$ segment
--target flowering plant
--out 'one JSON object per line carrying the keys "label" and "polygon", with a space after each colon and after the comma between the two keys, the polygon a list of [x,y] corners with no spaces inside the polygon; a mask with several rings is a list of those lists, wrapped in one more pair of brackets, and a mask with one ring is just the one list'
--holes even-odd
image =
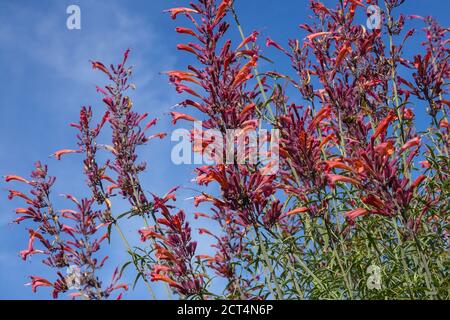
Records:
{"label": "flowering plant", "polygon": [[[29,230],[29,246],[21,254],[23,259],[36,254],[46,255],[44,263],[56,270],[56,281],[32,275],[32,290],[42,286],[53,287],[53,296],[73,289],[72,296],[93,299],[109,298],[114,290],[129,288],[119,282],[126,265],[134,265],[137,280],[142,279],[154,299],[153,283],[164,282],[169,298],[174,294],[183,299],[448,299],[449,164],[448,79],[449,75],[447,30],[430,17],[406,16],[397,13],[405,0],[341,0],[332,8],[314,0],[310,1],[312,23],[299,25],[305,38],[289,40],[285,46],[270,38],[265,41],[267,52],[280,51],[293,68],[290,75],[269,68],[260,74],[258,64],[264,58],[257,31],[245,35],[232,0],[199,0],[185,7],[166,10],[174,20],[184,17],[189,24],[177,27],[175,32],[189,41],[178,45],[177,49],[195,58],[195,63],[182,70],[166,71],[177,92],[187,96],[177,105],[187,112],[171,111],[173,122],[202,123],[188,132],[194,154],[215,161],[196,168],[194,180],[202,191],[193,197],[195,206],[202,206],[204,212],[188,212],[177,208],[176,187],[163,196],[148,193],[139,179],[147,164],[138,161],[137,149],[155,138],[164,138],[166,133],[146,134],[157,122],[134,111],[132,99],[127,93],[135,87],[129,81],[132,71],[127,65],[129,50],[125,52],[122,62],[109,68],[99,61],[92,61],[92,67],[105,74],[110,84],[98,89],[106,109],[98,125],[92,126],[94,116],[91,108],[82,107],[79,122],[71,125],[78,130],[78,148],[57,151],[54,156],[58,159],[67,154],[82,154],[86,180],[91,196],[80,201],[70,195],[65,196],[75,205],[73,209],[55,210],[49,195],[56,179],[48,176],[47,167],[38,162],[30,180],[14,175],[5,176],[7,182],[16,181],[31,186],[30,195],[14,190],[9,190],[9,199],[20,198],[30,207],[17,209],[17,223],[32,219],[34,228]],[[114,272],[110,285],[104,286],[96,274],[106,260],[96,258],[101,244],[117,231],[126,247],[131,260]],[[143,243],[132,248],[118,225],[122,218],[139,219],[142,223],[139,234]],[[407,43],[421,38],[406,25],[411,18],[424,24],[423,52],[409,58],[403,51]],[[191,226],[193,217],[206,224],[198,230],[199,236],[212,237],[213,254],[202,254]],[[419,131],[414,109],[426,108],[430,125],[425,131]],[[359,12],[371,14],[374,8],[378,10],[376,18],[365,27],[357,22]],[[113,202],[118,197],[125,199],[131,209],[121,214],[114,212]],[[251,152],[269,140],[273,146],[257,160]],[[100,134],[108,124],[111,132],[110,144],[99,144]],[[234,44],[226,32],[235,25],[243,39]],[[251,133],[267,131],[255,146]],[[100,164],[99,150],[107,153],[107,160]],[[218,137],[226,137],[228,144],[224,148]],[[61,268],[68,268],[67,276],[62,275]],[[217,279],[225,280],[223,287]]]}

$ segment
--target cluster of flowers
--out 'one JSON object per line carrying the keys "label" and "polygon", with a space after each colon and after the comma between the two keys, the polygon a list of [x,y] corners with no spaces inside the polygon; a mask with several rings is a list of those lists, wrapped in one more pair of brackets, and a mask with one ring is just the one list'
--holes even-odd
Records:
{"label": "cluster of flowers", "polygon": [[[74,209],[55,210],[50,199],[51,189],[55,182],[55,178],[48,176],[47,167],[38,162],[31,176],[31,180],[27,180],[19,176],[10,175],[5,177],[7,182],[19,182],[30,186],[29,195],[15,190],[10,190],[9,199],[20,198],[26,202],[27,207],[17,208],[16,213],[20,216],[14,221],[18,223],[31,219],[38,227],[34,229],[30,228],[28,248],[20,252],[21,257],[25,260],[30,256],[38,254],[45,255],[44,264],[57,270],[57,280],[51,281],[39,276],[31,276],[32,291],[36,292],[37,288],[43,286],[53,288],[53,297],[57,298],[59,293],[74,290],[70,295],[74,297],[80,297],[84,299],[101,299],[108,298],[114,290],[122,289],[128,290],[127,285],[118,283],[120,279],[119,274],[116,270],[109,285],[104,287],[98,277],[97,272],[104,264],[108,257],[97,257],[102,242],[108,239],[108,232],[98,234],[109,224],[103,220],[104,211],[93,209],[94,199],[83,199],[79,201],[71,195],[65,195],[74,205]],[[67,276],[62,275],[65,267],[67,271]]]}
{"label": "cluster of flowers", "polygon": [[[211,203],[213,215],[200,215],[218,221],[225,236],[217,236],[206,230],[201,230],[217,239],[217,255],[207,258],[208,265],[229,281],[227,298],[265,298],[264,291],[259,291],[258,281],[264,280],[272,296],[283,299],[296,283],[294,274],[290,285],[280,286],[276,279],[281,274],[285,275],[289,267],[279,264],[276,252],[272,252],[268,262],[264,242],[286,241],[306,231],[308,221],[322,225],[328,237],[318,232],[312,240],[321,243],[331,242],[331,248],[346,261],[346,246],[341,241],[357,238],[358,228],[352,228],[361,216],[383,216],[400,228],[399,241],[414,240],[417,244],[419,230],[428,229],[422,225],[433,216],[431,206],[437,208],[441,229],[436,235],[442,246],[445,235],[441,228],[448,220],[447,191],[437,190],[431,192],[426,173],[429,161],[421,161],[422,170],[415,163],[431,153],[421,153],[423,142],[429,139],[415,131],[415,113],[407,106],[414,103],[413,96],[430,104],[427,110],[433,119],[436,139],[430,138],[443,160],[438,170],[442,187],[448,180],[448,102],[443,98],[448,93],[445,82],[448,77],[448,51],[444,37],[447,31],[430,18],[415,16],[394,18],[393,11],[405,1],[385,1],[383,29],[369,30],[356,22],[357,9],[380,4],[376,1],[361,2],[354,0],[340,2],[335,9],[328,8],[319,1],[310,1],[316,23],[299,25],[307,34],[304,41],[290,40],[288,50],[269,38],[265,44],[284,53],[291,61],[296,77],[268,71],[263,77],[256,70],[261,51],[256,44],[258,33],[254,32],[246,38],[242,33],[242,42],[232,51],[232,42],[224,37],[229,25],[224,19],[226,12],[235,13],[231,1],[202,0],[188,8],[169,9],[173,19],[182,14],[193,24],[193,28],[177,27],[176,32],[192,37],[196,41],[178,45],[178,49],[194,55],[202,67],[189,65],[186,71],[169,71],[169,77],[179,93],[186,93],[194,97],[179,104],[184,107],[193,107],[205,115],[204,126],[218,130],[256,128],[264,122],[280,131],[280,172],[270,176],[261,176],[261,164],[215,165],[202,167],[197,170],[197,183],[203,186],[215,181],[220,189],[219,195],[203,194],[195,198],[197,205],[203,202]],[[403,47],[416,31],[408,30],[400,43],[395,45],[393,39],[402,33],[407,19],[423,20],[426,24],[425,59],[419,54],[410,61],[403,57]],[[289,102],[285,87],[278,84],[280,79],[296,88],[308,106]],[[300,235],[294,251],[288,253],[287,264],[298,265],[303,257],[295,256],[296,249],[303,253],[308,244]],[[251,265],[261,256],[269,274],[262,279]],[[173,113],[174,122],[180,119],[195,121],[191,115]],[[400,75],[406,73],[400,66],[412,71],[413,84]],[[424,278],[428,290],[436,290],[428,273]],[[344,277],[349,297],[353,296],[353,285]],[[194,151],[202,153],[209,144],[194,146]],[[418,244],[419,256],[423,258],[423,245]],[[289,199],[294,199],[294,206],[289,210]],[[342,227],[339,214],[347,219]],[[305,296],[297,286],[297,296]],[[428,268],[426,263],[418,268]],[[389,48],[384,44],[389,39]]]}
{"label": "cluster of flowers", "polygon": [[[152,139],[166,137],[162,132],[148,137],[145,132],[156,124],[156,119],[146,121],[148,114],[135,112],[127,91],[135,87],[129,81],[133,69],[126,66],[129,50],[119,65],[108,68],[99,61],[91,65],[105,74],[111,84],[96,90],[102,94],[106,110],[99,124],[92,126],[93,113],[91,108],[82,107],[79,122],[71,125],[78,129],[78,149],[57,151],[55,158],[71,153],[83,153],[84,173],[93,198],[80,201],[68,195],[76,210],[54,210],[49,195],[55,179],[47,176],[47,168],[38,163],[30,181],[17,176],[6,176],[7,181],[18,181],[32,186],[31,197],[11,189],[10,198],[23,198],[30,208],[17,208],[18,222],[31,218],[38,227],[30,230],[29,248],[20,253],[23,258],[36,254],[48,255],[44,263],[56,269],[71,267],[66,278],[59,272],[55,283],[39,277],[32,277],[33,291],[39,286],[53,286],[55,296],[72,288],[79,290],[72,295],[92,299],[108,298],[113,290],[128,288],[118,282],[121,274],[116,271],[111,284],[104,289],[95,272],[104,265],[93,256],[121,217],[141,217],[145,225],[139,232],[142,240],[150,243],[151,250],[142,267],[135,263],[136,270],[145,280],[162,281],[181,297],[204,299],[217,296],[229,299],[302,298],[441,297],[448,295],[443,267],[448,249],[449,146],[450,128],[447,117],[450,104],[447,100],[449,71],[446,31],[431,18],[394,16],[394,12],[405,0],[385,0],[380,29],[369,30],[357,22],[357,12],[371,5],[382,5],[377,1],[340,0],[333,10],[316,0],[311,1],[313,23],[299,25],[306,34],[304,40],[289,40],[288,49],[269,38],[265,45],[282,52],[292,64],[293,76],[271,71],[259,75],[257,65],[262,58],[256,31],[245,37],[231,0],[199,0],[189,6],[166,10],[174,20],[183,15],[191,25],[176,28],[176,32],[191,39],[177,48],[194,56],[197,64],[187,66],[185,71],[168,71],[167,75],[178,93],[189,96],[178,105],[201,116],[203,128],[218,130],[224,137],[231,128],[243,134],[268,127],[279,130],[279,171],[267,174],[275,163],[252,162],[249,146],[247,161],[206,165],[196,169],[194,181],[205,190],[194,198],[194,206],[207,206],[210,213],[197,212],[190,214],[176,208],[176,187],[162,197],[148,197],[139,179],[147,165],[138,162],[137,149]],[[189,217],[211,219],[219,229],[219,234],[201,227],[198,233],[213,237],[215,254],[198,254],[189,221]],[[426,40],[423,44],[425,53],[406,59],[402,49],[416,32],[404,29],[408,20],[424,21]],[[368,292],[364,282],[367,266],[375,263],[391,274],[383,292]],[[194,127],[190,132],[194,152],[205,155],[216,141]],[[425,103],[432,122],[426,133],[417,130],[417,118],[410,107],[418,102]],[[118,195],[127,200],[132,209],[116,218],[112,211],[112,199]],[[243,39],[236,46],[226,37],[230,24],[226,17],[233,17]],[[210,292],[213,277],[208,269],[227,281],[223,295]],[[97,140],[105,124],[111,125],[112,144],[99,144]],[[172,111],[173,124],[181,120],[193,122],[198,120],[190,114]],[[98,163],[98,150],[106,150],[109,156],[103,165]],[[300,102],[288,96],[288,85],[300,96]],[[205,192],[211,183],[216,185],[218,192]],[[109,230],[100,237],[95,236],[104,226]],[[242,150],[238,136],[233,150]],[[43,250],[35,249],[36,239],[43,245]],[[216,150],[222,156],[226,150]]]}

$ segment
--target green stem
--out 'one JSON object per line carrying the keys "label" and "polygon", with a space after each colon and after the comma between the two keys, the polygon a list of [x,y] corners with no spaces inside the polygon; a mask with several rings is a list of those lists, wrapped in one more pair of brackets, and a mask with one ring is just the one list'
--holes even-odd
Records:
{"label": "green stem", "polygon": [[134,264],[136,269],[141,275],[147,288],[153,299],[154,300],[156,300],[156,296],[147,279],[146,279],[144,271],[138,266],[136,261],[132,253],[132,249],[128,241],[122,231],[116,220],[114,224],[117,231],[120,237],[125,245],[127,249],[127,250],[132,257],[133,263]]}
{"label": "green stem", "polygon": [[268,268],[270,272],[272,280],[275,285],[278,300],[284,299],[283,298],[283,294],[279,285],[277,279],[275,272],[267,254],[267,250],[263,241],[261,238],[259,230],[255,225],[255,231],[258,243],[261,249],[266,265]]}

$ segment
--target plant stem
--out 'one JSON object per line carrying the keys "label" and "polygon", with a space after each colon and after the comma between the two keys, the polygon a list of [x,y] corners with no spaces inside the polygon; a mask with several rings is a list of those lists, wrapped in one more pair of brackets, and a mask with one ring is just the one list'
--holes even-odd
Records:
{"label": "plant stem", "polygon": [[127,250],[132,257],[133,263],[134,264],[136,269],[141,275],[147,288],[153,299],[154,300],[156,300],[156,296],[152,288],[148,282],[148,280],[146,279],[144,271],[138,266],[136,261],[132,253],[132,249],[129,243],[117,222],[114,223],[116,229],[119,234],[119,235],[127,249]]}

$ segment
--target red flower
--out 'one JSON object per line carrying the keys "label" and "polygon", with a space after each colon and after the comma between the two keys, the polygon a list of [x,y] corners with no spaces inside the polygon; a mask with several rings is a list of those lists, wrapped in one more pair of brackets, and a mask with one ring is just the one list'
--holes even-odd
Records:
{"label": "red flower", "polygon": [[217,24],[224,16],[225,12],[231,4],[232,2],[232,0],[223,0],[219,6],[216,12],[216,15],[214,20],[214,24]]}
{"label": "red flower", "polygon": [[79,150],[75,150],[63,149],[58,151],[53,154],[57,160],[61,160],[61,156],[66,154],[81,153],[81,151]]}
{"label": "red flower", "polygon": [[374,133],[371,138],[373,142],[374,141],[375,141],[377,137],[386,132],[387,129],[390,124],[396,117],[395,112],[392,110],[391,110],[386,118],[383,119],[377,127]]}
{"label": "red flower", "polygon": [[178,121],[182,119],[185,120],[194,122],[197,121],[196,119],[189,115],[177,112],[170,112],[171,115],[173,119],[172,122],[175,125]]}
{"label": "red flower", "polygon": [[314,33],[307,36],[306,38],[311,41],[312,40],[318,37],[324,36],[332,34],[332,32],[316,32],[318,33]]}
{"label": "red flower", "polygon": [[36,292],[38,287],[44,286],[49,287],[53,287],[53,284],[49,281],[41,277],[36,276],[32,276],[30,277],[32,281],[32,282],[27,285],[32,285],[32,291],[35,292]]}
{"label": "red flower", "polygon": [[340,182],[349,183],[354,185],[358,185],[359,183],[356,179],[349,177],[344,176],[335,174],[327,174],[327,177],[329,181],[331,186],[333,186],[337,183],[335,182]]}
{"label": "red flower", "polygon": [[392,141],[388,141],[380,144],[373,148],[379,154],[383,156],[390,156],[394,154],[395,148],[394,150],[394,145]]}
{"label": "red flower", "polygon": [[15,175],[9,175],[4,177],[6,181],[6,182],[15,181],[23,182],[24,183],[29,184],[31,183],[27,180],[19,176]]}
{"label": "red flower", "polygon": [[416,137],[406,142],[401,148],[400,152],[403,152],[408,149],[412,147],[420,145],[421,141],[421,139],[420,137]]}
{"label": "red flower", "polygon": [[151,276],[151,281],[162,281],[167,283],[172,287],[179,288],[177,289],[182,289],[182,286],[166,276],[156,273],[152,273]]}
{"label": "red flower", "polygon": [[91,62],[93,69],[97,69],[100,70],[106,74],[110,77],[111,77],[111,75],[107,68],[100,62],[96,61],[91,61]]}
{"label": "red flower", "polygon": [[285,215],[287,216],[294,215],[300,213],[304,213],[308,211],[309,209],[305,207],[300,207],[298,208],[297,208],[286,213]]}
{"label": "red flower", "polygon": [[346,213],[345,215],[348,219],[352,221],[356,219],[357,217],[362,216],[363,216],[369,213],[370,212],[366,209],[362,208],[358,208],[358,209],[353,210]]}
{"label": "red flower", "polygon": [[165,12],[169,12],[171,15],[172,19],[176,19],[177,15],[180,14],[186,14],[195,13],[199,13],[198,11],[190,8],[185,8],[182,7],[178,8],[174,8],[163,11]]}

